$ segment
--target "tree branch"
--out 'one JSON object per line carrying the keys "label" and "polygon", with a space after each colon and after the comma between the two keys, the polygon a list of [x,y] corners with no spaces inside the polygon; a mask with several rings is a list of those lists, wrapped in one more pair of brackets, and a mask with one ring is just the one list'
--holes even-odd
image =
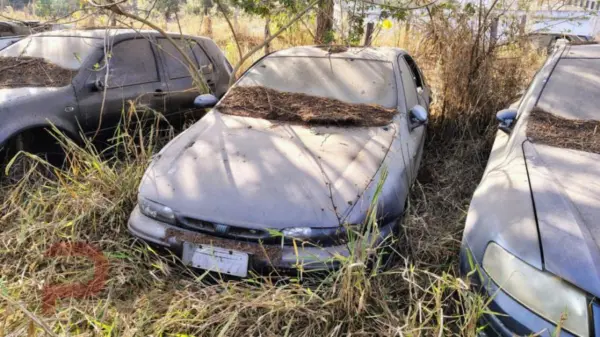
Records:
{"label": "tree branch", "polygon": [[241,58],[232,71],[232,75],[230,79],[229,86],[233,85],[236,79],[236,75],[239,70],[245,61],[251,56],[266,45],[272,41],[291,26],[314,7],[320,0],[315,0],[308,5],[305,9],[300,12],[295,16],[285,25],[272,35],[261,44],[255,47],[249,52]]}
{"label": "tree branch", "polygon": [[360,2],[372,5],[383,7],[400,10],[414,10],[419,9],[426,8],[436,3],[439,0],[434,0],[430,2],[423,5],[412,7],[403,7],[381,3],[377,3],[372,0],[357,0]]}
{"label": "tree branch", "polygon": [[221,0],[215,0],[216,3],[218,8],[222,13],[225,18],[234,38],[238,50],[240,61],[243,57],[242,50],[233,25],[232,24],[227,14],[225,9],[222,5],[220,1]]}

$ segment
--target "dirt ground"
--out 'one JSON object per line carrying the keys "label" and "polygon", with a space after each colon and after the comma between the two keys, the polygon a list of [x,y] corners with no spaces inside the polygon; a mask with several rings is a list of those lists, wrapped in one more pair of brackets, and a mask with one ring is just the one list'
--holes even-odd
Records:
{"label": "dirt ground", "polygon": [[32,87],[62,87],[70,84],[72,79],[76,72],[71,70],[65,69],[39,58],[21,57],[0,57],[0,89],[5,88]]}
{"label": "dirt ground", "polygon": [[303,124],[316,125],[347,126],[383,126],[389,124],[396,113],[396,110],[374,105],[360,104],[352,104],[329,98],[320,97],[297,93],[283,92],[259,86],[250,86],[248,87],[236,87],[232,89],[218,106],[220,112],[232,115]]}
{"label": "dirt ground", "polygon": [[527,127],[527,136],[535,142],[558,147],[596,153],[600,154],[600,121],[590,120],[574,120],[562,118],[545,111],[539,108],[535,108],[531,113]]}

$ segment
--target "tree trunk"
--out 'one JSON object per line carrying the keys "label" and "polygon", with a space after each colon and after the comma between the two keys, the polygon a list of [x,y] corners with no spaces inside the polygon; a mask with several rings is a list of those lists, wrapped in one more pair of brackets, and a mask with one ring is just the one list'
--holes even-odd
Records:
{"label": "tree trunk", "polygon": [[5,0],[0,0],[0,12],[2,12],[4,10],[5,6]]}
{"label": "tree trunk", "polygon": [[490,29],[490,43],[489,50],[495,49],[494,48],[498,39],[498,33],[499,19],[498,17],[494,17],[491,22]]}
{"label": "tree trunk", "polygon": [[[271,36],[270,27],[270,16],[267,16],[265,24],[265,30],[264,28],[265,37],[265,41],[268,40]],[[270,53],[270,43],[266,43],[264,47],[264,54],[266,55]]]}
{"label": "tree trunk", "polygon": [[206,15],[205,14],[203,21],[203,26],[204,24],[203,30],[204,34],[209,37],[212,37],[213,33],[212,26],[212,21],[210,16]]}
{"label": "tree trunk", "polygon": [[212,8],[213,4],[212,0],[205,0],[203,1],[204,15],[205,17],[209,15],[210,13],[210,8]]}
{"label": "tree trunk", "polygon": [[365,36],[364,46],[368,47],[369,46],[371,45],[372,41],[372,37],[374,30],[374,23],[372,22],[368,22],[367,24]]}
{"label": "tree trunk", "polygon": [[526,15],[522,15],[520,19],[521,19],[519,23],[519,33],[521,36],[525,36],[525,32],[527,23],[527,15],[525,14]]}
{"label": "tree trunk", "polygon": [[333,28],[334,0],[321,0],[319,3],[317,17],[317,28],[314,40],[314,43],[318,45],[322,44],[326,44],[331,42],[332,38],[331,33]]}
{"label": "tree trunk", "polygon": [[403,48],[404,48],[408,49],[410,40],[409,39],[411,27],[411,19],[409,15],[406,19],[405,24],[404,31],[403,44]]}

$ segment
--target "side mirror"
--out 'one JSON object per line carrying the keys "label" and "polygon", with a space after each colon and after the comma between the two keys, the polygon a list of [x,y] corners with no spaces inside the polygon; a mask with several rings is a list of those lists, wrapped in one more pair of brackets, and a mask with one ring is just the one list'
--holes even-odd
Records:
{"label": "side mirror", "polygon": [[513,123],[517,116],[517,110],[515,109],[504,109],[500,111],[496,114],[496,118],[499,122],[499,129],[506,133],[506,134],[510,134],[512,131]]}
{"label": "side mirror", "polygon": [[214,95],[210,94],[202,94],[204,95],[197,96],[195,100],[194,101],[194,106],[197,108],[211,108],[215,106],[217,104],[218,100]]}
{"label": "side mirror", "polygon": [[416,128],[427,124],[428,120],[428,113],[426,109],[420,105],[415,105],[410,111],[411,130]]}

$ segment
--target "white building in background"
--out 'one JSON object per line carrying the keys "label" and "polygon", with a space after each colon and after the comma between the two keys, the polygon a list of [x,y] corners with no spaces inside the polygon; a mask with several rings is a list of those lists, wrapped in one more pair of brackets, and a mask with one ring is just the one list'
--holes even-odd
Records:
{"label": "white building in background", "polygon": [[600,22],[599,18],[600,10],[600,0],[574,0],[554,1],[537,1],[533,2],[527,11],[514,8],[514,4],[505,10],[496,10],[497,15],[506,17],[519,18],[525,22],[525,33],[545,32],[550,33],[559,33],[584,36],[597,36],[600,32]]}
{"label": "white building in background", "polygon": [[[529,11],[517,9],[518,0],[499,0],[506,3],[506,9],[499,9],[495,11],[498,16],[508,18],[525,21],[525,33],[541,32],[591,36],[600,36],[600,0],[529,0]],[[355,1],[335,0],[334,15],[334,20],[337,30],[346,31],[343,18],[347,18],[348,13],[354,11]],[[375,6],[364,11],[364,23],[379,21],[382,9]],[[427,21],[427,17],[424,10],[414,11],[412,17]],[[500,36],[507,27],[500,21],[499,32]],[[472,2],[477,5],[480,0],[457,0],[463,3]],[[387,0],[368,0],[374,3],[385,3]],[[489,4],[493,0],[483,0]],[[394,22],[395,26],[400,22]],[[446,0],[439,0],[439,3]]]}
{"label": "white building in background", "polygon": [[589,11],[537,11],[528,13],[527,32],[546,32],[561,33],[577,35],[595,36],[600,33],[600,23],[598,15]]}

